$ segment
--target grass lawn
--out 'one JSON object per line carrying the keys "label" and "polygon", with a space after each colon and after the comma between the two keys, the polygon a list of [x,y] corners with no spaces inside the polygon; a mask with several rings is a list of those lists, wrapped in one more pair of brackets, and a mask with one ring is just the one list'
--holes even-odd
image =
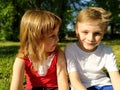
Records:
{"label": "grass lawn", "polygon": [[[19,43],[17,42],[0,42],[0,90],[9,90],[10,82],[11,82],[12,70],[13,63],[15,59],[17,52],[19,48]],[[115,53],[117,61],[118,67],[119,65],[119,71],[120,69],[120,40],[111,40],[107,41],[103,41],[103,43],[108,45],[112,48]],[[72,42],[61,42],[63,43],[59,43],[59,47],[60,46],[63,51],[64,49],[64,47]]]}

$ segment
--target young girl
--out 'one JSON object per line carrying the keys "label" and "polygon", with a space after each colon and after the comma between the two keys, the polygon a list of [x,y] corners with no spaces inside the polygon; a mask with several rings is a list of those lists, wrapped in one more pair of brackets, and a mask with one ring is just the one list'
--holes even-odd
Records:
{"label": "young girl", "polygon": [[24,72],[25,70],[26,80],[25,90],[68,90],[68,85],[66,69],[65,58],[63,53],[60,49],[57,44],[59,40],[58,36],[59,28],[61,24],[61,20],[59,17],[52,13],[48,11],[36,10],[30,10],[26,12],[25,13],[21,19],[20,30],[20,48],[18,54],[14,63],[13,69],[13,73],[11,85],[10,90],[22,90],[23,86],[24,76]]}
{"label": "young girl", "polygon": [[[101,43],[100,43],[107,29],[108,22],[110,21],[110,13],[106,11],[102,8],[96,7],[89,7],[85,9],[84,9],[78,13],[76,25],[75,31],[76,29],[76,35],[78,38],[78,42],[76,42],[70,45],[65,48],[65,53],[67,61],[67,67],[71,84],[72,86],[72,90],[120,90],[120,77],[118,68],[116,64],[116,61],[115,56],[110,47],[107,46]],[[104,67],[105,67],[109,74],[109,77],[102,71]]]}

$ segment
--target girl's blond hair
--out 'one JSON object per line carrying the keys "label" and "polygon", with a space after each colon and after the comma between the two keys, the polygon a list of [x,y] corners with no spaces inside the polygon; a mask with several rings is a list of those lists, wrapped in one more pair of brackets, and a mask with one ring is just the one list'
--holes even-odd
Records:
{"label": "girl's blond hair", "polygon": [[33,65],[36,69],[38,66],[38,61],[41,65],[45,61],[47,57],[45,52],[44,51],[44,47],[43,40],[44,42],[44,37],[55,29],[57,26],[58,24],[60,27],[61,23],[61,19],[53,13],[49,12],[50,11],[36,10],[30,10],[26,11],[21,20],[20,27],[20,48],[19,50],[18,57],[23,58],[26,56],[30,56],[28,57],[32,60],[33,64]]}
{"label": "girl's blond hair", "polygon": [[76,26],[75,29],[77,27],[77,23],[79,22],[90,21],[97,21],[98,23],[101,27],[102,28],[104,29],[104,32],[106,32],[107,26],[109,22],[111,19],[110,15],[111,17],[111,13],[107,11],[100,7],[89,7],[87,8],[86,8],[82,10],[78,13],[76,22]]}

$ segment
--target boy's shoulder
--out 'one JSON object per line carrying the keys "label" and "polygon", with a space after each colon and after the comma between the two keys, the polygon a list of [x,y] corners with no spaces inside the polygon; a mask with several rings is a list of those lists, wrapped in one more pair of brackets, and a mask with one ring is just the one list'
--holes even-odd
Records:
{"label": "boy's shoulder", "polygon": [[100,43],[98,48],[101,50],[106,51],[112,51],[112,48],[109,46],[105,44],[101,43]]}
{"label": "boy's shoulder", "polygon": [[64,48],[72,48],[76,47],[76,42],[69,44]]}
{"label": "boy's shoulder", "polygon": [[68,45],[65,47],[65,51],[71,52],[72,51],[73,52],[79,49],[76,42],[72,43]]}
{"label": "boy's shoulder", "polygon": [[107,44],[100,43],[99,46],[103,48],[112,48],[110,46],[106,45]]}

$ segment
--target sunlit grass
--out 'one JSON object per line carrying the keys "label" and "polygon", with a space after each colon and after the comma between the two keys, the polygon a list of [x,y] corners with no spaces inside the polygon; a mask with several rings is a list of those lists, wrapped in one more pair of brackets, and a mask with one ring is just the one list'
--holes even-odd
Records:
{"label": "sunlit grass", "polygon": [[15,42],[7,41],[0,41],[0,47],[3,46],[19,46],[19,42]]}

